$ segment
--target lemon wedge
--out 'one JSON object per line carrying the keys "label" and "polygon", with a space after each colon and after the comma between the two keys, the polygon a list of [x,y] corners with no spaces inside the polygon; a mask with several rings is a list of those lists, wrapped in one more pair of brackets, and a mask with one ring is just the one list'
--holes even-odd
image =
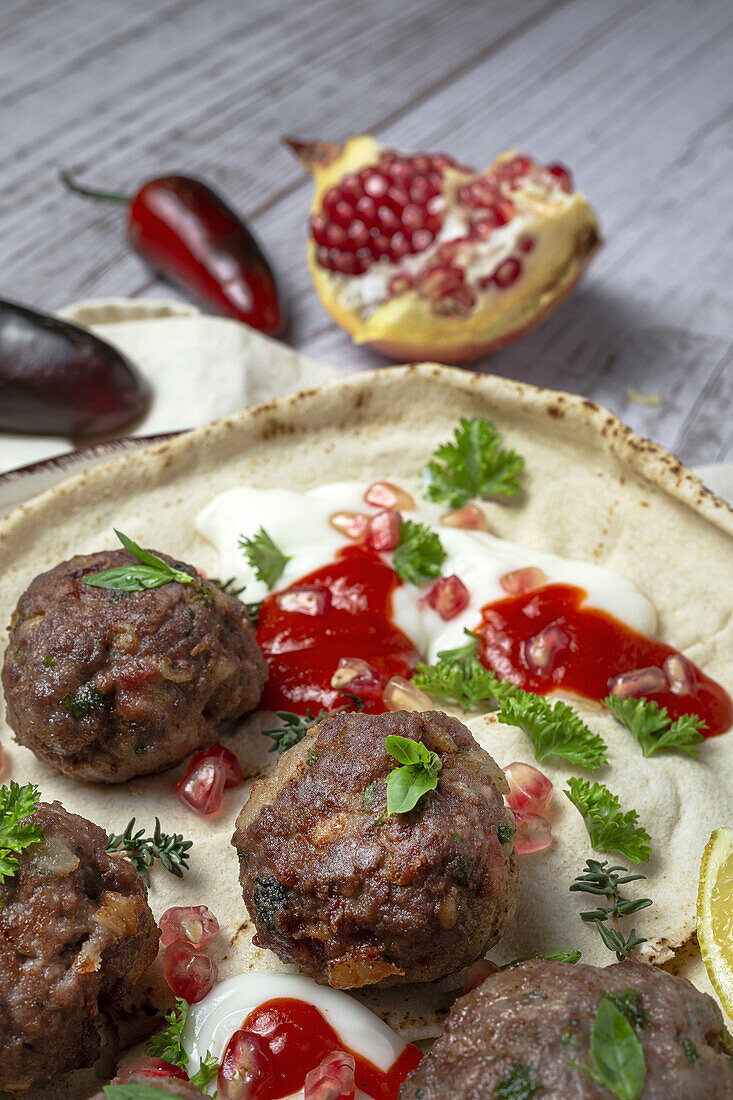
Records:
{"label": "lemon wedge", "polygon": [[728,827],[715,830],[710,837],[701,861],[697,908],[698,940],[703,960],[712,983],[729,1016],[733,1017],[733,828]]}

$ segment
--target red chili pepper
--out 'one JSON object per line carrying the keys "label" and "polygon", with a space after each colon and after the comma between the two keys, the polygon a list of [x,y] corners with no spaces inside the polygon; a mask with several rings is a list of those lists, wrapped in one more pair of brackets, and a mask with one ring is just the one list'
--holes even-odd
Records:
{"label": "red chili pepper", "polygon": [[273,273],[255,238],[232,208],[204,182],[188,176],[167,176],[148,181],[132,196],[95,191],[80,186],[64,171],[60,176],[69,189],[88,197],[129,203],[127,225],[129,238],[134,248],[162,275],[217,312],[237,319],[270,335],[276,335],[283,328],[284,318]]}

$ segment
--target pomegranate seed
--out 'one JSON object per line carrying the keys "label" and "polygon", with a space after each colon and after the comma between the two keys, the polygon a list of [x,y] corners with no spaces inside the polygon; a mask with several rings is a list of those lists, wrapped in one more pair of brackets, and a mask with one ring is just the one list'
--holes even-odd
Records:
{"label": "pomegranate seed", "polygon": [[319,1066],[305,1075],[304,1100],[353,1100],[355,1093],[355,1060],[352,1054],[336,1051],[325,1056]]}
{"label": "pomegranate seed", "polygon": [[360,513],[350,512],[335,512],[329,518],[330,525],[350,539],[355,540],[361,539],[365,536],[369,520],[368,516]]}
{"label": "pomegranate seed", "polygon": [[567,193],[571,193],[574,190],[572,176],[569,170],[559,163],[548,165],[546,170],[556,179],[561,189]]}
{"label": "pomegranate seed", "polygon": [[469,504],[441,516],[441,524],[462,529],[488,531],[488,522],[485,514],[481,508],[474,504]]}
{"label": "pomegranate seed", "polygon": [[331,685],[334,689],[347,691],[363,698],[373,698],[381,695],[384,682],[382,676],[367,662],[360,658],[341,658],[338,667],[331,680]]}
{"label": "pomegranate seed", "polygon": [[663,669],[669,684],[669,690],[674,694],[680,696],[694,694],[696,686],[696,679],[694,666],[680,654],[672,654],[664,660]]}
{"label": "pomegranate seed", "polygon": [[505,774],[510,787],[510,793],[504,797],[507,804],[512,810],[520,810],[536,814],[542,815],[547,808],[552,798],[553,784],[543,773],[533,766],[520,762],[513,762],[504,769]]}
{"label": "pomegranate seed", "polygon": [[380,206],[377,212],[379,221],[380,227],[385,234],[391,234],[400,229],[402,222],[396,213],[388,206]]}
{"label": "pomegranate seed", "polygon": [[426,210],[412,202],[405,206],[402,215],[402,223],[406,230],[412,231],[424,228],[426,220]]}
{"label": "pomegranate seed", "polygon": [[209,758],[220,760],[226,766],[226,777],[225,788],[229,789],[240,785],[243,781],[243,775],[239,761],[235,754],[220,744],[215,744],[195,753],[191,758],[188,765],[187,773],[194,771],[203,761]]}
{"label": "pomegranate seed", "polygon": [[311,231],[315,240],[318,245],[326,245],[328,238],[328,233],[329,223],[324,214],[319,214],[311,218]]}
{"label": "pomegranate seed", "polygon": [[443,297],[434,302],[433,307],[433,311],[437,313],[447,315],[468,312],[475,304],[475,298],[468,288],[461,286],[454,289],[449,296]]}
{"label": "pomegranate seed", "polygon": [[164,973],[165,979],[174,995],[182,998],[190,1004],[199,1003],[210,992],[217,980],[218,970],[215,962],[207,955],[199,952],[189,944],[176,941],[166,949],[164,961]]}
{"label": "pomegranate seed", "polygon": [[352,221],[347,231],[347,237],[357,248],[366,246],[369,242],[370,238],[369,232],[364,222],[357,219]]}
{"label": "pomegranate seed", "polygon": [[331,600],[330,593],[327,589],[313,585],[300,585],[287,590],[276,597],[276,601],[281,610],[291,613],[296,613],[315,617],[324,615],[329,609]]}
{"label": "pomegranate seed", "polygon": [[165,911],[159,921],[161,943],[165,948],[176,942],[186,942],[196,947],[202,947],[213,939],[219,931],[218,920],[204,904],[199,906],[173,907]]}
{"label": "pomegranate seed", "polygon": [[[337,228],[345,229],[350,225],[353,219],[353,211],[351,205],[343,199],[336,204],[334,209],[333,218],[335,225],[330,226],[333,229]],[[334,244],[333,240],[328,243]]]}
{"label": "pomegranate seed", "polygon": [[214,758],[207,758],[192,770],[188,770],[182,779],[175,785],[175,793],[183,804],[201,816],[212,816],[220,812],[227,776],[227,768],[223,762]]}
{"label": "pomegranate seed", "polygon": [[345,200],[355,202],[358,198],[362,197],[364,193],[361,181],[356,175],[348,175],[343,178],[339,185],[339,189]]}
{"label": "pomegranate seed", "polygon": [[622,697],[647,695],[666,690],[668,686],[666,677],[662,669],[655,667],[642,668],[624,673],[612,679],[609,683],[609,693]]}
{"label": "pomegranate seed", "polygon": [[470,602],[470,595],[468,590],[461,580],[454,574],[437,580],[425,597],[427,602],[445,622],[454,618],[467,608]]}
{"label": "pomegranate seed", "polygon": [[393,259],[397,261],[410,252],[411,244],[403,232],[398,232],[393,235],[391,242],[391,254]]}
{"label": "pomegranate seed", "polygon": [[513,175],[524,175],[528,173],[533,166],[534,163],[531,158],[523,155],[519,155],[510,162],[509,167]]}
{"label": "pomegranate seed", "polygon": [[545,585],[548,579],[542,570],[536,567],[526,567],[505,574],[500,578],[499,582],[503,590],[510,596],[521,596],[529,593]]}
{"label": "pomegranate seed", "polygon": [[189,1080],[187,1073],[182,1068],[157,1058],[143,1057],[127,1064],[117,1077],[115,1083],[123,1084],[129,1082],[132,1077],[139,1076],[150,1078],[174,1078],[185,1081]]}
{"label": "pomegranate seed", "polygon": [[500,967],[496,964],[485,958],[481,958],[467,967],[465,971],[465,978],[463,986],[464,994],[480,986],[486,979],[500,972]]}
{"label": "pomegranate seed", "polygon": [[377,209],[373,200],[367,196],[364,196],[356,202],[355,210],[360,219],[368,226],[372,226],[376,223]]}
{"label": "pomegranate seed", "polygon": [[382,234],[377,234],[373,236],[372,245],[372,252],[380,259],[385,257],[390,250],[390,239]]}
{"label": "pomegranate seed", "polygon": [[517,279],[521,273],[522,267],[521,262],[514,257],[510,257],[499,265],[492,275],[493,282],[501,289],[505,289],[512,285]]}
{"label": "pomegranate seed", "polygon": [[516,823],[514,842],[517,853],[521,855],[534,853],[548,847],[552,841],[552,831],[550,823],[542,816],[531,812],[527,812],[519,809],[512,809]]}
{"label": "pomegranate seed", "polygon": [[333,255],[334,251],[329,250],[328,255],[332,258],[331,267],[342,274],[357,274],[357,261],[356,257],[345,252],[339,252]]}
{"label": "pomegranate seed", "polygon": [[366,195],[374,199],[382,198],[386,194],[389,184],[385,177],[375,170],[370,176],[363,181],[363,189]]}
{"label": "pomegranate seed", "polygon": [[420,712],[434,710],[435,706],[429,697],[409,681],[399,676],[393,676],[386,684],[383,694],[383,701],[387,711],[416,711]]}
{"label": "pomegranate seed", "polygon": [[400,515],[390,508],[379,512],[368,521],[366,536],[366,545],[377,551],[388,551],[396,548],[399,538]]}
{"label": "pomegranate seed", "polygon": [[519,237],[517,244],[520,250],[526,253],[531,252],[535,246],[535,239],[528,235],[523,235]]}
{"label": "pomegranate seed", "polygon": [[409,493],[390,482],[382,481],[373,483],[365,492],[364,499],[367,503],[375,507],[400,510],[410,510],[415,508],[415,500]]}
{"label": "pomegranate seed", "polygon": [[429,229],[420,229],[412,234],[411,241],[413,250],[416,252],[422,251],[430,245],[434,238],[434,234]]}
{"label": "pomegranate seed", "polygon": [[330,224],[326,232],[326,242],[329,247],[336,248],[341,248],[348,238],[345,231],[339,224]]}
{"label": "pomegranate seed", "polygon": [[524,643],[524,656],[529,666],[536,672],[549,672],[554,668],[556,659],[559,654],[566,652],[570,642],[568,635],[556,624],[550,624],[537,634]]}
{"label": "pomegranate seed", "polygon": [[239,1030],[234,1033],[226,1047],[217,1078],[217,1087],[220,1100],[254,1100],[261,1095],[271,1095],[272,1087],[275,1083],[275,1076],[269,1056],[269,1049],[264,1039],[258,1034],[245,1030]]}

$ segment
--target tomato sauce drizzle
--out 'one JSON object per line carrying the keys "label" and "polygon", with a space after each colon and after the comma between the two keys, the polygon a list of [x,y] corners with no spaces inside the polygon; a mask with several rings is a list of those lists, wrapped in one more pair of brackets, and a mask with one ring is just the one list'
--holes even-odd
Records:
{"label": "tomato sauce drizzle", "polygon": [[[501,599],[482,608],[482,621],[476,632],[479,637],[479,656],[485,666],[516,685],[538,694],[546,694],[559,687],[598,702],[607,696],[610,682],[619,674],[647,667],[661,667],[667,657],[677,652],[672,647],[639,633],[604,611],[582,606],[588,594],[580,588],[564,584],[548,584],[533,592]],[[647,697],[666,708],[673,719],[687,713],[694,713],[707,722],[706,737],[721,734],[733,725],[733,701],[722,687],[693,665],[695,676],[694,694],[678,695],[668,691],[649,693]],[[550,625],[558,625],[570,641],[567,647],[555,656],[546,670],[539,671],[526,660],[526,642]]]}
{"label": "tomato sauce drizzle", "polygon": [[[357,657],[365,660],[383,675],[385,682],[393,675],[410,676],[418,657],[412,642],[392,621],[392,593],[401,583],[399,577],[378,553],[362,547],[349,546],[338,552],[335,562],[308,574],[285,592],[306,584],[326,589],[330,597],[329,605],[323,615],[309,615],[280,608],[278,598],[282,592],[268,596],[260,611],[256,636],[269,667],[269,678],[260,705],[263,709],[288,711],[300,714],[322,707],[329,710],[349,702],[349,698],[329,685],[341,657]],[[380,698],[366,700],[365,710],[370,713],[383,713],[384,707]]]}
{"label": "tomato sauce drizzle", "polygon": [[361,1055],[345,1046],[337,1033],[313,1004],[293,998],[276,998],[262,1004],[251,1012],[242,1025],[243,1029],[261,1035],[269,1048],[269,1055],[275,1078],[256,1094],[258,1100],[280,1100],[302,1090],[307,1073],[316,1068],[327,1054],[337,1050],[351,1053],[355,1059],[355,1086],[375,1100],[397,1100],[400,1086],[405,1078],[418,1064],[422,1057],[421,1050],[409,1043],[386,1073]]}

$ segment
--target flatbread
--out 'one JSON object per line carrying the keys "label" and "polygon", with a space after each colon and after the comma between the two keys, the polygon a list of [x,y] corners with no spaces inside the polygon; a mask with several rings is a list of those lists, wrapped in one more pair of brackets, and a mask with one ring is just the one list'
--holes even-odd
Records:
{"label": "flatbread", "polygon": [[[630,433],[613,415],[582,398],[428,364],[354,375],[339,383],[270,401],[194,432],[86,472],[17,509],[0,526],[0,620],[7,622],[18,597],[36,574],[71,556],[114,546],[113,525],[140,541],[218,575],[217,552],[195,531],[195,516],[216,494],[237,484],[304,489],[335,479],[414,478],[438,443],[449,438],[460,416],[481,415],[493,418],[506,443],[526,458],[525,494],[516,504],[485,504],[494,533],[570,558],[601,563],[630,576],[655,604],[659,615],[658,633],[733,692],[733,512],[670,454]],[[619,796],[624,809],[636,807],[655,848],[639,893],[654,898],[654,906],[635,917],[636,929],[648,938],[643,955],[661,963],[694,934],[698,861],[712,828],[733,822],[733,744],[730,733],[704,744],[699,764],[673,753],[645,760],[632,737],[594,704],[576,700],[577,709],[609,744],[610,766],[594,774]],[[160,776],[136,780],[119,788],[86,784],[52,774],[3,730],[0,736],[8,758],[8,777],[38,782],[44,795],[118,832],[133,815],[148,827],[158,814],[166,831],[181,831],[194,840],[191,868],[182,883],[156,868],[150,898],[156,915],[171,904],[209,903],[223,926],[215,947],[222,978],[246,969],[285,968],[273,955],[255,948],[237,880],[237,860],[229,841],[246,790],[229,791],[225,811],[214,823],[196,818],[177,803],[172,789],[184,766]],[[550,849],[520,859],[521,884],[517,920],[492,956],[500,962],[535,950],[581,948],[585,962],[604,965],[613,960],[596,933],[578,918],[588,899],[567,890],[593,852],[580,817],[560,792],[564,781],[575,769],[555,761],[542,767],[557,786],[552,808],[554,840]],[[440,985],[360,995],[412,1038],[434,1034],[446,1005],[440,991],[458,983],[449,979]],[[535,758],[529,741],[516,729],[475,714],[467,724],[500,764]],[[267,740],[255,731],[268,720],[258,715],[229,740],[251,776],[274,764]]]}

